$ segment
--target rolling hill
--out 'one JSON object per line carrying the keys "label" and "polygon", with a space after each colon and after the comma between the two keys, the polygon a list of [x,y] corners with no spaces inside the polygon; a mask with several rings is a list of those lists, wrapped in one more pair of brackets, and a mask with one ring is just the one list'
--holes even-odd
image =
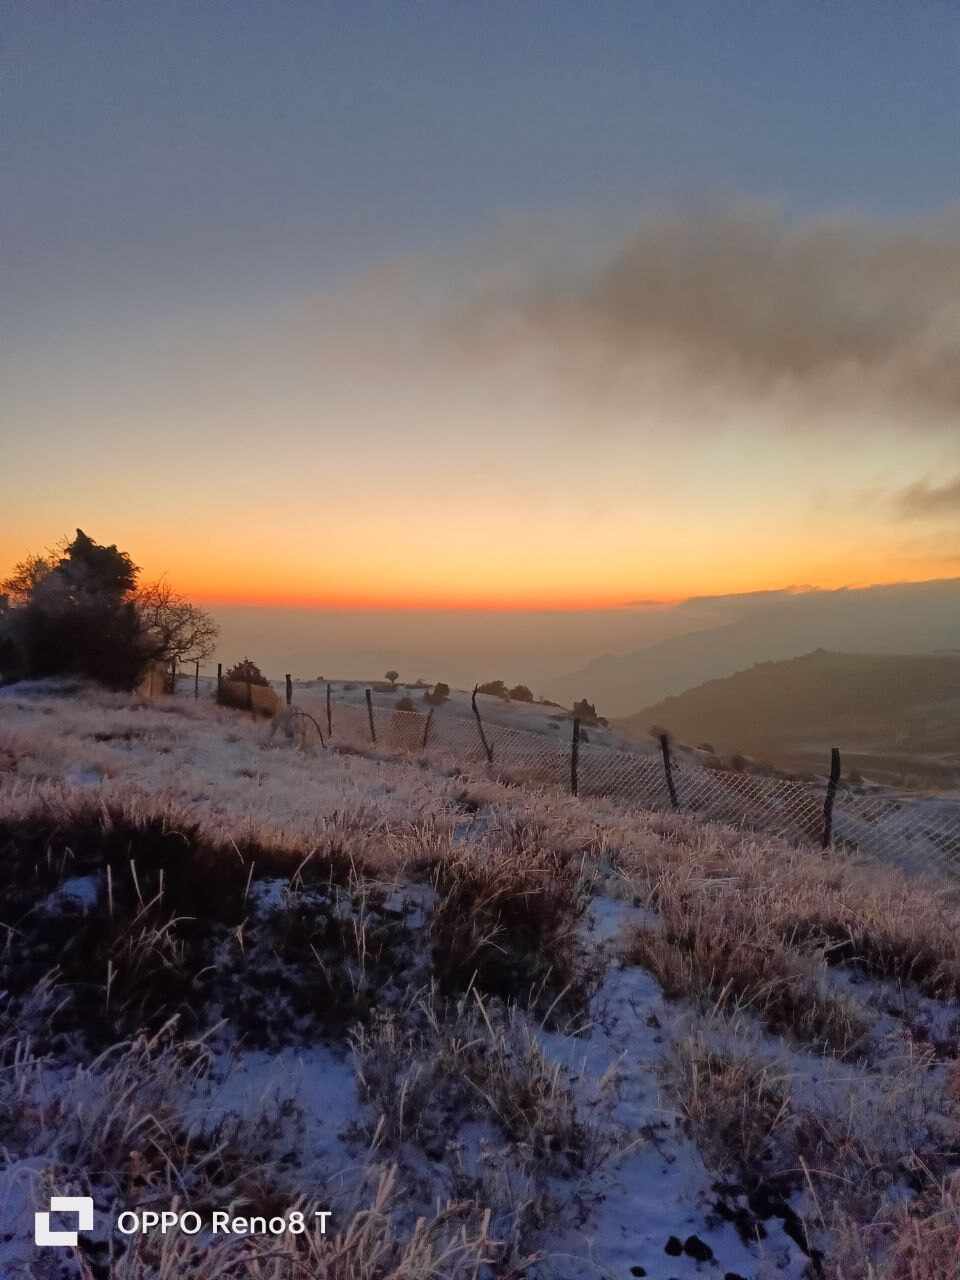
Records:
{"label": "rolling hill", "polygon": [[960,780],[960,655],[854,654],[819,650],[791,660],[763,662],[724,678],[707,681],[677,696],[667,697],[620,721],[619,726],[638,737],[647,735],[652,724],[665,725],[679,740],[699,744],[707,741],[719,753],[743,752],[784,768],[823,770],[830,746],[840,746],[847,769],[881,781],[933,785],[956,785]]}

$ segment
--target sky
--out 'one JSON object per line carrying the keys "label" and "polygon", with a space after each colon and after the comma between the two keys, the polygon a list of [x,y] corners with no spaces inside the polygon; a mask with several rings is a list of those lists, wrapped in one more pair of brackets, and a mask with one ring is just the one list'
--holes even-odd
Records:
{"label": "sky", "polygon": [[248,606],[388,615],[420,610],[422,632],[451,610],[527,633],[529,618],[553,618],[571,652],[608,634],[628,648],[631,617],[662,602],[806,585],[830,588],[960,575],[960,163],[960,13],[953,4],[849,3],[452,3],[55,3],[0,0],[0,570],[78,528],[129,551],[143,571],[225,611]]}

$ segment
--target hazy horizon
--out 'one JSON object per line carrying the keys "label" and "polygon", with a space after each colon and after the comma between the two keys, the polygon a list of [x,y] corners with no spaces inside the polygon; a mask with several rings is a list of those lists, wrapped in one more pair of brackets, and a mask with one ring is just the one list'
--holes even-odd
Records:
{"label": "hazy horizon", "polygon": [[[722,636],[753,638],[756,652],[746,663],[823,647],[862,652],[927,652],[950,634],[950,617],[955,614],[960,649],[960,582],[959,578],[845,591],[788,588],[752,594],[693,598],[670,605],[642,604],[610,611],[328,611],[214,604],[211,608],[222,628],[218,656],[228,663],[250,654],[273,679],[289,672],[298,679],[373,680],[395,668],[404,682],[445,680],[457,688],[496,678],[529,684],[536,695],[604,698],[604,679],[590,680],[591,664],[618,663],[632,654],[682,636],[719,631]],[[722,656],[722,670],[737,670],[736,657]],[[705,660],[701,680],[718,672]],[[636,710],[648,699],[638,696]],[[668,680],[663,691],[674,691]]]}

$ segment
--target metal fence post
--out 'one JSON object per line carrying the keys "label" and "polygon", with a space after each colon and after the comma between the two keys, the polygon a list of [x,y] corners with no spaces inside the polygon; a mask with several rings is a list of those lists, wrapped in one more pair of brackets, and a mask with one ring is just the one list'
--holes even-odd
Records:
{"label": "metal fence post", "polygon": [[669,738],[669,734],[661,733],[659,738],[666,782],[672,807],[675,811],[679,810],[679,806],[672,768],[672,763]]}
{"label": "metal fence post", "polygon": [[331,687],[328,680],[326,683],[326,712],[328,732],[328,737],[332,737],[332,715],[331,692]]}
{"label": "metal fence post", "polygon": [[199,699],[199,676],[200,662],[198,658],[195,662],[195,700]]}
{"label": "metal fence post", "polygon": [[285,676],[286,692],[286,705],[289,706],[292,704],[292,683],[291,676],[288,672]]}
{"label": "metal fence post", "polygon": [[365,691],[365,697],[367,706],[369,725],[371,740],[375,746],[377,742],[372,701],[372,692],[368,687]]}
{"label": "metal fence post", "polygon": [[222,694],[222,663],[217,663],[217,700],[220,701]]}
{"label": "metal fence post", "polygon": [[822,845],[823,850],[829,848],[832,842],[833,812],[836,794],[841,774],[841,761],[839,748],[834,747],[831,751],[831,768],[824,806]]}
{"label": "metal fence post", "polygon": [[580,737],[580,719],[574,716],[572,735],[571,758],[571,791],[574,796],[578,796],[578,772]]}
{"label": "metal fence post", "polygon": [[486,754],[488,763],[493,764],[493,752],[492,748],[488,742],[485,734],[483,724],[477,704],[476,698],[479,685],[476,685],[473,691],[471,702],[473,711],[477,724],[482,744]]}

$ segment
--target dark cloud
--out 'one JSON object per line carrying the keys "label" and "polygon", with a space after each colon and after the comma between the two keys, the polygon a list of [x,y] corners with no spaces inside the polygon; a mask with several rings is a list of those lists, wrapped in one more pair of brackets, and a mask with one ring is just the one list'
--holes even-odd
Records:
{"label": "dark cloud", "polygon": [[916,410],[920,415],[945,418],[960,409],[960,212],[929,222],[881,223],[855,217],[799,222],[771,210],[737,209],[733,211],[684,213],[647,218],[628,242],[601,266],[504,292],[501,288],[472,309],[457,332],[464,351],[513,358],[526,347],[547,361],[556,376],[597,394],[611,388],[637,390],[636,373],[662,391],[670,387],[721,388],[739,401],[783,393],[805,396],[826,408],[852,401]]}
{"label": "dark cloud", "polygon": [[918,483],[904,489],[896,497],[901,512],[905,517],[916,518],[946,514],[960,514],[960,474],[941,486],[932,486],[927,483]]}

